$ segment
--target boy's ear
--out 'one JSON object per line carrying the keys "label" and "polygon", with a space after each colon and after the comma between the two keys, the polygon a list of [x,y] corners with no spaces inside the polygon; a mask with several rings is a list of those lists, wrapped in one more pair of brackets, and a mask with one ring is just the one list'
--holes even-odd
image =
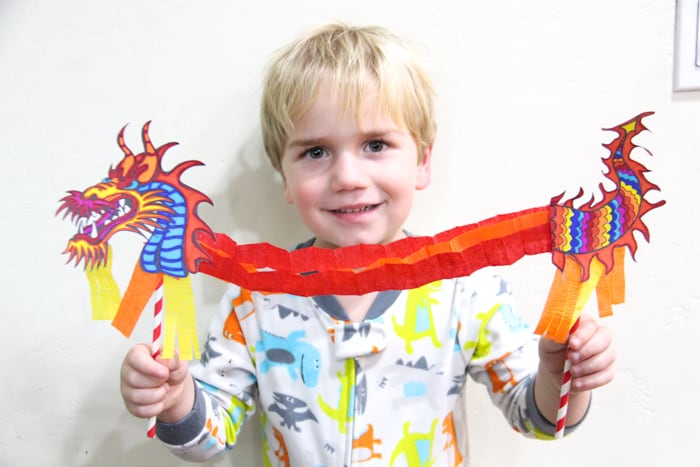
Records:
{"label": "boy's ear", "polygon": [[293,204],[293,201],[289,190],[288,185],[286,178],[282,174],[283,192],[284,200],[289,204]]}
{"label": "boy's ear", "polygon": [[423,151],[423,156],[421,160],[418,164],[418,169],[415,188],[419,190],[425,189],[430,184],[431,178],[431,164],[432,158],[433,142]]}
{"label": "boy's ear", "polygon": [[284,195],[284,200],[289,204],[293,204],[293,200],[292,200],[288,190],[287,190],[285,186]]}

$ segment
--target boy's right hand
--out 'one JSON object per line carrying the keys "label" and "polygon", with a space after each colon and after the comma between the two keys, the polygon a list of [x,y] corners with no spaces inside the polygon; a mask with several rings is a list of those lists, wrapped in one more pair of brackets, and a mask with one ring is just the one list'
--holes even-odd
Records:
{"label": "boy's right hand", "polygon": [[171,360],[156,359],[152,358],[150,346],[144,344],[140,344],[133,347],[127,354],[122,364],[121,371],[121,393],[127,410],[132,414],[141,418],[156,416],[163,422],[176,422],[185,416],[191,411],[194,404],[194,384],[187,362],[180,360],[177,355]]}

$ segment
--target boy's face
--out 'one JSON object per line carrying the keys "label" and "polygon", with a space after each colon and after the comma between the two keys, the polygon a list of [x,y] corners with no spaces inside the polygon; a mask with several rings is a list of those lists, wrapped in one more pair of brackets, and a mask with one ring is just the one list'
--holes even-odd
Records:
{"label": "boy's face", "polygon": [[361,120],[353,111],[344,111],[336,95],[323,88],[315,102],[304,116],[294,122],[294,128],[281,160],[285,199],[294,205],[302,220],[316,237],[315,246],[329,248],[348,246],[356,244],[384,244],[404,237],[402,227],[410,212],[415,191],[427,187],[430,181],[431,148],[426,149],[419,163],[416,143],[409,132],[395,123],[391,117],[376,111],[374,95],[369,94],[360,107]]}

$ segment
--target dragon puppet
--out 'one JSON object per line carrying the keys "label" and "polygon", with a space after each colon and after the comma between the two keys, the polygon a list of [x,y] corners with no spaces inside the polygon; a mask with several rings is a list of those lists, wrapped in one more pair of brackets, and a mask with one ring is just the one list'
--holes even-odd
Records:
{"label": "dragon puppet", "polygon": [[[164,154],[175,142],[155,148],[149,136],[150,121],[142,127],[143,152],[135,155],[124,142],[124,127],[116,139],[125,157],[111,170],[105,180],[83,191],[69,191],[57,209],[76,223],[78,230],[64,251],[76,265],[83,263],[90,285],[94,318],[113,320],[113,326],[129,337],[144,307],[162,283],[166,307],[163,357],[173,356],[176,335],[181,358],[198,358],[194,309],[189,273],[201,272],[250,290],[291,293],[298,295],[339,294],[360,294],[378,290],[414,288],[442,278],[465,276],[483,267],[512,264],[524,256],[550,252],[557,270],[536,333],[563,343],[590,295],[595,290],[601,317],[612,313],[612,305],[624,302],[624,260],[626,248],[634,258],[637,247],[634,232],[640,232],[648,242],[649,232],[641,217],[664,202],[649,203],[646,194],[659,188],[645,178],[646,168],[631,158],[634,136],[647,129],[641,121],[653,112],[646,112],[608,130],[617,134],[611,142],[604,145],[611,153],[603,159],[607,177],[616,187],[607,192],[601,183],[602,199],[576,205],[583,193],[562,203],[563,194],[552,199],[548,205],[494,217],[452,229],[430,237],[410,237],[384,245],[357,245],[335,249],[310,247],[289,252],[266,243],[240,245],[226,235],[213,232],[197,215],[198,204],[211,201],[202,193],[182,183],[180,177],[186,169],[202,164],[196,161],[183,162],[167,173],[161,165]],[[111,258],[109,239],[120,230],[139,233],[147,238],[123,298],[110,272]]]}
{"label": "dragon puppet", "polygon": [[[65,251],[76,264],[83,261],[90,286],[94,319],[114,319],[113,325],[127,336],[131,334],[138,317],[155,290],[163,286],[168,307],[164,322],[165,326],[163,356],[172,356],[176,329],[179,345],[185,356],[198,353],[193,298],[188,274],[196,272],[199,263],[208,259],[208,255],[198,242],[200,232],[214,239],[213,231],[197,216],[197,206],[203,202],[211,202],[207,196],[183,183],[180,178],[184,171],[202,163],[197,161],[183,162],[170,171],[163,170],[162,159],[167,150],[178,143],[171,142],[156,148],[149,138],[150,121],[144,125],[142,134],[144,151],[135,155],[125,143],[123,127],[116,140],[125,157],[114,167],[110,168],[107,178],[83,191],[69,191],[57,213],[63,211],[77,223],[78,231],[69,241]],[[111,251],[108,242],[113,235],[121,231],[136,232],[147,238],[123,299],[119,298],[119,291],[110,271]]]}

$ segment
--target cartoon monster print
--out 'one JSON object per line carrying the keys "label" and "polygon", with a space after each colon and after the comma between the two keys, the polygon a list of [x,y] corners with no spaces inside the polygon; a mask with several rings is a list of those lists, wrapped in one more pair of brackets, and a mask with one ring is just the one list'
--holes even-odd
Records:
{"label": "cartoon monster print", "polygon": [[460,466],[464,459],[458,447],[454,417],[453,412],[450,412],[445,418],[442,423],[442,433],[446,436],[446,441],[444,447],[445,451],[452,449],[453,456],[453,461],[451,465]]}
{"label": "cartoon monster print", "polygon": [[462,373],[452,378],[453,386],[451,386],[447,393],[448,396],[453,395],[459,395],[465,383],[466,379],[466,373]]}
{"label": "cartoon monster print", "polygon": [[439,377],[439,370],[435,368],[435,364],[429,364],[426,357],[422,356],[415,361],[410,361],[404,362],[403,359],[398,359],[393,367],[384,373],[384,379],[382,380],[381,387],[401,395],[401,397],[392,397],[391,407],[395,410],[399,410],[403,407],[413,404],[417,401],[427,401],[433,409],[438,410],[442,400],[429,393],[428,386],[425,381],[436,376]]}
{"label": "cartoon monster print", "polygon": [[368,393],[367,382],[367,376],[363,373],[360,374],[361,369],[357,366],[358,377],[357,375],[358,382],[355,388],[355,399],[356,409],[359,414],[364,414],[366,409]]}
{"label": "cartoon monster print", "polygon": [[360,323],[346,323],[343,329],[343,335],[342,340],[345,341],[351,340],[356,334],[362,337],[367,337],[370,333],[372,327],[372,323],[364,321]]}
{"label": "cartoon monster print", "polygon": [[506,360],[510,354],[510,352],[508,352],[503,355],[495,359],[488,361],[485,365],[485,369],[491,381],[493,390],[496,393],[503,393],[508,385],[516,385],[518,381],[516,380],[512,371],[506,363]]}
{"label": "cartoon monster print", "polygon": [[337,376],[340,383],[340,388],[337,407],[334,407],[325,401],[319,393],[318,398],[318,402],[321,409],[328,417],[337,422],[338,430],[341,434],[345,434],[347,425],[353,418],[355,396],[354,395],[355,389],[354,385],[355,377],[355,359],[345,359],[345,373],[337,372]]}
{"label": "cartoon monster print", "polygon": [[415,289],[409,290],[407,300],[403,324],[398,323],[395,316],[391,316],[396,334],[405,341],[406,351],[409,355],[413,353],[413,341],[428,337],[430,338],[435,348],[440,348],[442,344],[438,339],[434,325],[432,313],[432,306],[440,302],[430,295],[440,291],[442,286],[442,281],[436,281]]}
{"label": "cartoon monster print", "polygon": [[[223,333],[224,337],[239,343],[245,346],[247,343],[240,322],[251,316],[255,313],[253,294],[250,290],[241,288],[236,296],[231,299],[231,311],[224,322]],[[262,300],[267,301],[268,300],[265,296]],[[259,293],[264,295],[264,291]]]}
{"label": "cartoon monster print", "polygon": [[382,453],[375,451],[375,445],[381,445],[382,440],[374,437],[373,424],[368,424],[367,429],[358,437],[352,440],[353,459],[357,459],[356,462],[360,463],[367,462],[373,459],[382,459]]}
{"label": "cartoon monster print", "polygon": [[275,450],[274,453],[278,460],[280,465],[287,467],[291,465],[287,448],[284,438],[280,431],[273,427],[272,426],[273,434],[275,439],[278,444],[278,449]]}
{"label": "cartoon monster print", "polygon": [[504,304],[500,309],[500,313],[504,321],[511,331],[515,333],[522,330],[528,329],[529,325],[523,320],[519,314],[515,313],[512,307],[508,304]]}
{"label": "cartoon monster print", "polygon": [[278,314],[281,319],[285,319],[291,315],[296,318],[300,318],[303,321],[309,321],[309,316],[300,312],[297,310],[283,306],[284,305],[278,305]]}
{"label": "cartoon monster print", "polygon": [[434,419],[429,433],[420,433],[410,432],[410,421],[405,422],[403,426],[403,437],[397,444],[391,456],[390,465],[394,465],[399,457],[404,456],[406,461],[406,465],[418,467],[426,467],[433,466],[435,460],[432,456],[434,435],[438,419]]}
{"label": "cartoon monster print", "polygon": [[221,356],[222,354],[213,350],[211,346],[211,342],[218,340],[210,334],[208,337],[204,347],[204,350],[201,355],[200,361],[203,367],[206,367],[211,359]]}
{"label": "cartoon monster print", "polygon": [[266,357],[259,365],[260,371],[265,375],[273,365],[286,367],[291,378],[295,381],[300,378],[307,387],[313,387],[317,384],[321,365],[321,355],[317,348],[310,344],[299,339],[305,337],[305,332],[301,330],[294,331],[286,337],[281,337],[265,331],[261,330],[262,339],[256,342],[256,349]]}
{"label": "cartoon monster print", "polygon": [[246,346],[246,341],[238,318],[235,311],[230,312],[225,321],[222,333],[225,338],[232,340]]}
{"label": "cartoon monster print", "polygon": [[[519,314],[515,313],[515,310],[508,304],[503,304],[499,310],[499,312],[503,320],[512,332],[517,332],[528,328],[529,326],[522,318]],[[508,284],[504,279],[499,277],[499,291],[497,296],[505,295],[507,296],[511,294],[511,291]]]}
{"label": "cartoon monster print", "polygon": [[487,327],[490,320],[503,306],[501,303],[495,305],[486,312],[484,313],[479,313],[475,316],[481,321],[479,327],[477,341],[469,341],[464,344],[464,350],[474,349],[473,358],[482,358],[488,355],[491,350],[490,332]]}
{"label": "cartoon monster print", "polygon": [[280,426],[300,432],[301,430],[297,425],[297,423],[309,420],[318,423],[318,420],[309,408],[306,402],[287,394],[273,392],[273,398],[276,401],[267,408],[270,412],[278,414],[282,419]]}
{"label": "cartoon monster print", "polygon": [[218,432],[219,428],[218,424],[213,423],[212,419],[210,417],[206,422],[205,427],[210,436],[208,441],[204,449],[209,449],[215,445],[225,445],[225,440],[220,437]]}

